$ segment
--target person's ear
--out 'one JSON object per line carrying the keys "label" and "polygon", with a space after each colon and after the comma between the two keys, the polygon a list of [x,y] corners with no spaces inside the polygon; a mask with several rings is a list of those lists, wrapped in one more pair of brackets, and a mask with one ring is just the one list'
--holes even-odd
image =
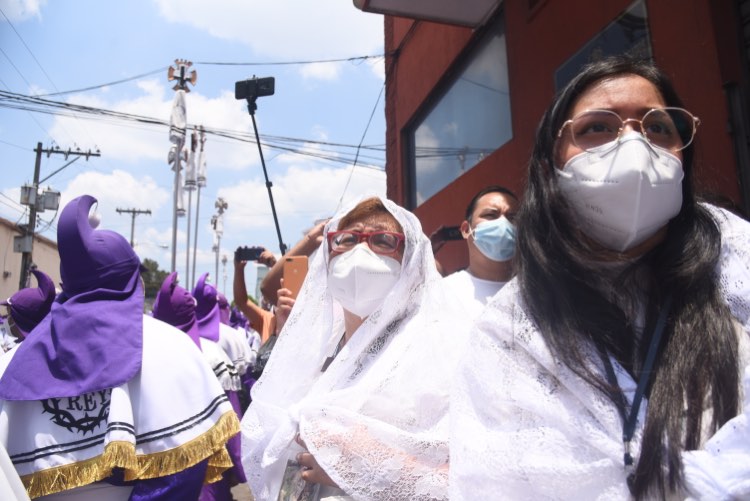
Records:
{"label": "person's ear", "polygon": [[461,223],[460,228],[460,230],[464,239],[468,240],[470,233],[471,228],[469,222],[465,220]]}

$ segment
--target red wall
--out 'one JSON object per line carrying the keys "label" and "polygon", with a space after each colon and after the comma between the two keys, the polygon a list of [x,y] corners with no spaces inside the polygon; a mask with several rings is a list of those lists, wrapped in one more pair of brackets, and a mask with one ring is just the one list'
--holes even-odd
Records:
{"label": "red wall", "polygon": [[[530,155],[537,123],[554,94],[554,71],[629,6],[633,0],[545,0],[529,11],[529,0],[505,0],[504,8],[509,70],[513,139],[450,185],[414,210],[428,235],[441,224],[458,224],[472,195],[486,184],[499,184],[509,187],[521,196],[523,192],[526,164]],[[741,77],[736,26],[731,0],[648,0],[647,7],[652,48],[656,62],[670,74],[686,107],[703,121],[696,140],[696,184],[699,191],[706,190],[729,197],[736,203],[741,203],[736,161],[728,128],[727,107],[722,85],[728,79]],[[451,69],[474,37],[471,29],[391,17],[385,17],[385,44],[387,53],[398,51],[386,60],[386,96],[388,197],[403,205],[408,201],[407,146],[404,130]],[[448,272],[467,265],[465,245],[460,241],[443,246],[437,256]]]}

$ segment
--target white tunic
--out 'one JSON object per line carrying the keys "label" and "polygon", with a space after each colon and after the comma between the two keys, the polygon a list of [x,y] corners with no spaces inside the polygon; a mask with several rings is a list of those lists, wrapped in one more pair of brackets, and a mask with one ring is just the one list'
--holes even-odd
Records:
{"label": "white tunic", "polygon": [[[239,423],[223,390],[197,346],[182,331],[149,316],[143,316],[143,346],[141,371],[122,386],[73,397],[53,398],[41,401],[0,401],[0,443],[6,447],[15,467],[33,496],[56,493],[87,485],[92,487],[81,490],[90,493],[116,491],[125,495],[131,488],[94,484],[110,475],[113,466],[124,467],[126,480],[157,477],[178,472],[209,456],[220,468],[209,467],[208,476],[213,479],[220,471],[232,466],[223,444],[239,430]],[[0,358],[0,375],[4,372],[16,350]]]}

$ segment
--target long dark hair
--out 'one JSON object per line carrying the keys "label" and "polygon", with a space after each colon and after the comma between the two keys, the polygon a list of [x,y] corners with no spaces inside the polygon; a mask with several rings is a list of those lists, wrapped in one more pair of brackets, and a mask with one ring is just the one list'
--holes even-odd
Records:
{"label": "long dark hair", "polygon": [[[693,144],[683,151],[683,202],[679,214],[669,222],[665,240],[629,265],[618,252],[602,250],[582,235],[575,215],[558,187],[554,154],[557,133],[578,98],[598,80],[637,74],[653,84],[669,106],[683,106],[668,78],[652,62],[615,56],[589,65],[559,93],[539,124],[524,198],[517,218],[518,274],[524,303],[556,358],[615,403],[625,400],[620,389],[609,384],[599,368],[606,356],[613,356],[635,379],[639,377],[657,317],[666,297],[671,296],[672,304],[647,392],[648,408],[641,449],[631,487],[636,498],[678,491],[684,484],[680,452],[700,447],[703,413],[707,404],[712,409],[711,431],[739,413],[739,367],[736,336],[730,311],[720,295],[716,272],[721,246],[720,230],[708,211],[696,201],[692,183]],[[645,299],[646,319],[641,340],[635,329],[639,302]],[[625,270],[613,276],[611,267],[602,262],[620,259]],[[599,354],[592,362],[591,353]]]}

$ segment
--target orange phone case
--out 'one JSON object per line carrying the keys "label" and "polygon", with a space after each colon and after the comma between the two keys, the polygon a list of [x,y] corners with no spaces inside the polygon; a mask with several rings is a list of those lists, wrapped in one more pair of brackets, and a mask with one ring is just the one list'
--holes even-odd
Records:
{"label": "orange phone case", "polygon": [[308,256],[288,256],[284,257],[283,270],[284,288],[289,289],[292,293],[292,297],[296,299],[308,270]]}

